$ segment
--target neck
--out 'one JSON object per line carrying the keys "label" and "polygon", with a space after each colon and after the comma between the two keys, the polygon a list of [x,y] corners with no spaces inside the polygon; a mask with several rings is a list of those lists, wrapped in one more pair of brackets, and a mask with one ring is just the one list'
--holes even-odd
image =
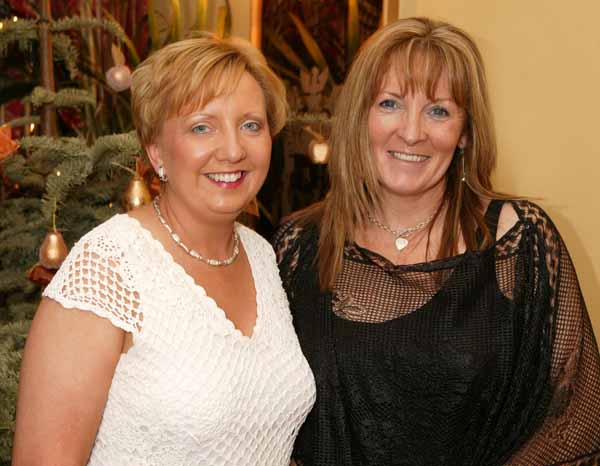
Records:
{"label": "neck", "polygon": [[233,237],[234,221],[231,217],[211,218],[202,217],[181,202],[173,202],[169,195],[163,192],[159,201],[159,205],[162,216],[169,225],[187,247],[199,251],[202,255],[212,258],[225,258],[231,255],[234,241]]}
{"label": "neck", "polygon": [[433,215],[440,207],[443,201],[443,190],[433,189],[423,193],[409,196],[384,193],[380,209],[376,214],[381,222],[396,230],[412,227]]}

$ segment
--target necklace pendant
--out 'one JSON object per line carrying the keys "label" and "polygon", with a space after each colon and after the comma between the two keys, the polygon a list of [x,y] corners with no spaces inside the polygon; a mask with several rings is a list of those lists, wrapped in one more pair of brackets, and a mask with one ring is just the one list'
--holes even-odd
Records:
{"label": "necklace pendant", "polygon": [[405,238],[401,237],[397,237],[395,241],[395,246],[398,251],[400,251],[404,249],[408,244],[408,240]]}

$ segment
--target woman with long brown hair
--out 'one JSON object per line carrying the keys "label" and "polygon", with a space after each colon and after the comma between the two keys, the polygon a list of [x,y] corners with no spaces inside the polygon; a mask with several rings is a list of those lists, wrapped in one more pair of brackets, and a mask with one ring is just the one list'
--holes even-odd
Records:
{"label": "woman with long brown hair", "polygon": [[547,214],[532,202],[495,192],[490,179],[496,162],[496,145],[482,57],[471,37],[453,25],[422,18],[401,19],[375,33],[357,54],[339,99],[331,136],[330,191],[324,201],[286,220],[275,237],[278,259],[299,339],[317,382],[317,401],[296,441],[295,456],[300,465],[531,465],[566,464],[600,458],[600,358],[576,274],[563,240]]}

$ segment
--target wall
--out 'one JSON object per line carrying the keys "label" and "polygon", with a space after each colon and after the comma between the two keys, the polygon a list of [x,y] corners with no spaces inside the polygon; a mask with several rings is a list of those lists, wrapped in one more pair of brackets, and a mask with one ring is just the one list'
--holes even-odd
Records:
{"label": "wall", "polygon": [[497,189],[541,198],[538,202],[549,212],[562,234],[573,257],[596,334],[600,338],[600,195],[600,30],[597,25],[600,18],[600,3],[596,0],[580,0],[568,3],[560,0],[505,0],[499,1],[465,0],[399,0],[399,17],[416,15],[432,17],[449,21],[465,29],[474,36],[482,51],[486,62],[499,139],[499,165],[495,179]]}

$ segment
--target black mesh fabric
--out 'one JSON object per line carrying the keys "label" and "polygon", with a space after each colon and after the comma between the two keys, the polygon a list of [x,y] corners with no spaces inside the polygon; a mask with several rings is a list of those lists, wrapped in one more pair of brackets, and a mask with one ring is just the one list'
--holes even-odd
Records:
{"label": "black mesh fabric", "polygon": [[[294,221],[284,223],[273,238],[284,284],[287,291],[300,343],[315,375],[318,400],[297,438],[293,457],[303,466],[360,466],[523,465],[600,465],[600,357],[573,265],[557,229],[542,209],[526,200],[512,203],[520,220],[490,248],[421,264],[396,266],[384,258],[351,242],[346,246],[342,272],[331,292],[320,292],[316,262],[318,227]],[[493,200],[485,216],[493,234],[502,202]]]}

